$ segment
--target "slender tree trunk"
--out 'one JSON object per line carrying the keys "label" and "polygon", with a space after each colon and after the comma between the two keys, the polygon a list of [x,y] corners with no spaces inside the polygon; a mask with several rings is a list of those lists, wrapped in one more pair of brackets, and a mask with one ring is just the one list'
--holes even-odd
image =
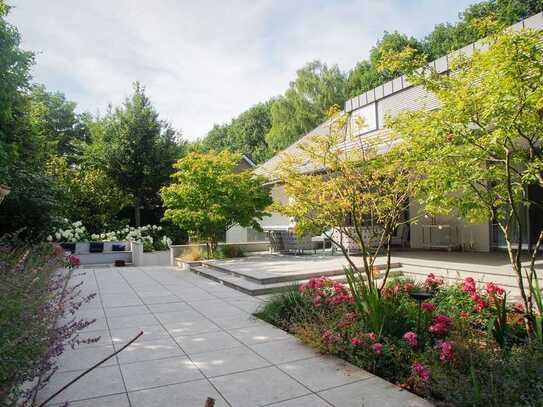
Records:
{"label": "slender tree trunk", "polygon": [[384,274],[381,286],[379,290],[379,294],[381,293],[385,286],[390,272],[391,264],[391,234],[389,233],[387,238],[386,247],[386,267],[385,274]]}

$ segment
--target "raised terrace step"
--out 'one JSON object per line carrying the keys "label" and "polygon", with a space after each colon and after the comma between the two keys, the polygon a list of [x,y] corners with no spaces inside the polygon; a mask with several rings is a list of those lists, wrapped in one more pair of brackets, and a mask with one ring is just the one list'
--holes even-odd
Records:
{"label": "raised terrace step", "polygon": [[[329,271],[327,275],[322,272],[301,273],[289,275],[289,278],[283,278],[276,281],[270,278],[264,278],[259,280],[253,276],[249,277],[239,273],[230,271],[222,267],[218,267],[212,263],[192,263],[186,265],[186,269],[190,271],[240,291],[251,296],[255,296],[268,294],[286,289],[294,285],[298,285],[302,283],[308,282],[310,278],[325,275],[334,280],[341,282],[346,282],[346,278],[342,269],[340,274],[337,270]],[[399,269],[393,271],[390,275],[400,275]]]}
{"label": "raised terrace step", "polygon": [[[269,284],[289,282],[295,282],[322,276],[326,276],[330,277],[335,276],[340,276],[344,275],[344,269],[343,267],[330,270],[313,270],[309,269],[305,271],[294,271],[290,274],[287,273],[279,275],[270,273],[265,271],[258,273],[234,269],[234,268],[223,265],[223,263],[214,261],[206,261],[204,264],[210,268],[238,277],[248,280],[257,284]],[[375,265],[374,268],[378,270],[385,270],[385,265]],[[401,268],[401,263],[392,263],[391,268]]]}

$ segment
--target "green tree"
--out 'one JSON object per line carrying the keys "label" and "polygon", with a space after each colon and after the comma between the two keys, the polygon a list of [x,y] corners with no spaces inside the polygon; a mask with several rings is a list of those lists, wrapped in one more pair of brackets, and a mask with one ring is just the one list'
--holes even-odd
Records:
{"label": "green tree", "polygon": [[[543,305],[540,300],[540,291],[534,287],[537,277],[534,263],[543,239],[543,230],[537,230],[538,236],[528,243],[524,238],[523,212],[529,207],[541,207],[541,203],[531,198],[530,189],[543,187],[543,155],[540,147],[543,141],[543,122],[541,118],[543,102],[543,51],[540,46],[543,36],[542,31],[524,30],[519,32],[504,31],[487,39],[490,50],[476,53],[472,58],[460,57],[453,61],[452,70],[456,75],[441,75],[429,68],[418,75],[412,65],[409,79],[411,83],[422,85],[437,96],[441,103],[440,110],[428,111],[404,112],[394,119],[386,121],[402,141],[406,159],[418,174],[417,191],[418,196],[429,213],[459,215],[471,223],[491,220],[501,229],[509,257],[528,316],[528,325],[543,338]],[[531,263],[525,270],[521,263],[522,247],[526,243],[530,245]],[[533,311],[537,305],[537,316]]]}
{"label": "green tree", "polygon": [[263,103],[259,103],[245,111],[232,121],[228,129],[228,140],[231,149],[249,156],[253,161],[258,163],[270,158],[271,154],[265,138],[271,127],[271,108],[273,104],[273,99]]}
{"label": "green tree", "polygon": [[416,51],[416,54],[422,54],[423,46],[418,40],[395,31],[394,33],[385,32],[383,36],[371,50],[369,61],[365,60],[358,63],[349,75],[347,84],[349,97],[353,97],[372,89],[392,79],[401,74],[400,70],[394,69],[382,68],[382,62],[387,59],[387,55],[399,53],[408,48]]}
{"label": "green tree", "polygon": [[349,74],[347,82],[348,96],[353,97],[357,96],[365,92],[378,86],[383,83],[383,77],[376,67],[367,60],[364,60],[357,63],[353,70]]}
{"label": "green tree", "polygon": [[240,158],[239,154],[227,151],[219,152],[212,151],[206,154],[192,152],[174,164],[175,172],[172,176],[172,183],[161,190],[162,201],[166,208],[164,219],[170,221],[181,228],[188,231],[192,237],[206,241],[209,255],[213,254],[220,236],[228,229],[237,224],[243,227],[252,227],[260,231],[259,221],[266,215],[265,209],[271,204],[270,192],[262,185],[266,179],[254,175],[249,171],[236,171]]}
{"label": "green tree", "polygon": [[129,199],[101,169],[91,166],[84,162],[80,164],[70,164],[67,158],[63,156],[52,156],[49,160],[46,167],[46,173],[51,176],[60,189],[58,202],[60,215],[72,221],[80,220],[88,228],[89,233],[98,233],[115,228],[119,222],[118,216],[121,210],[130,203]]}
{"label": "green tree", "polygon": [[543,2],[540,0],[489,0],[477,3],[470,6],[465,10],[459,14],[460,20],[453,24],[448,23],[436,25],[434,29],[423,41],[424,50],[430,59],[435,59],[478,40],[486,34],[479,29],[478,22],[483,19],[490,18],[495,20],[501,28],[511,25],[523,19],[539,12],[543,10]]}
{"label": "green tree", "polygon": [[51,155],[59,154],[68,157],[72,163],[81,153],[82,144],[88,141],[89,136],[85,121],[89,120],[88,115],[75,113],[76,103],[68,100],[62,92],[50,92],[42,85],[33,85],[30,91],[29,96],[30,114],[33,118],[34,130],[41,141],[42,147]]}
{"label": "green tree", "polygon": [[134,93],[131,97],[127,98],[122,106],[114,110],[110,109],[106,116],[90,127],[92,140],[88,152],[88,159],[98,165],[130,199],[134,208],[134,220],[137,227],[141,225],[141,208],[156,208],[159,204],[159,189],[166,184],[172,171],[172,165],[181,153],[183,147],[179,142],[177,133],[168,125],[159,119],[158,114],[145,93],[145,88],[136,82],[133,88]]}
{"label": "green tree", "polygon": [[4,1],[0,0],[0,128],[0,182],[7,182],[6,178],[12,167],[17,161],[29,158],[38,149],[34,139],[24,133],[29,127],[28,119],[25,113],[27,108],[27,100],[23,92],[28,88],[30,79],[30,68],[34,61],[34,55],[30,52],[20,49],[20,35],[17,29],[5,20],[9,10]]}
{"label": "green tree", "polygon": [[50,178],[42,174],[44,164],[47,157],[43,150],[41,140],[35,130],[34,116],[31,114],[30,101],[28,94],[30,79],[30,68],[34,61],[33,53],[20,49],[20,35],[17,29],[5,20],[10,8],[1,0],[0,1],[0,170],[0,183],[8,185],[12,190],[3,202],[0,212],[0,233],[22,231],[21,237],[37,239],[47,230],[57,209],[58,190]]}
{"label": "green tree", "polygon": [[[408,221],[402,217],[408,208],[411,183],[408,169],[403,163],[403,158],[394,151],[381,155],[379,151],[390,147],[386,139],[372,138],[356,144],[357,148],[347,151],[338,147],[349,135],[347,128],[349,116],[343,116],[337,111],[333,111],[330,118],[329,131],[324,134],[316,135],[299,146],[303,154],[292,156],[287,155],[281,162],[275,175],[285,187],[287,195],[292,198],[287,204],[275,203],[273,209],[296,220],[296,232],[301,235],[324,234],[340,248],[355,275],[362,277],[359,282],[377,294],[384,286],[390,270],[390,244],[393,233],[400,224]],[[380,287],[374,282],[373,265],[380,254],[387,257],[385,276]],[[363,263],[362,268],[354,261],[348,242],[354,242],[359,249]],[[315,172],[300,171],[300,166],[317,169]],[[353,136],[352,141],[360,140]]]}
{"label": "green tree", "polygon": [[266,142],[273,153],[285,148],[297,140],[325,120],[328,109],[334,105],[342,105],[346,98],[346,78],[337,66],[330,67],[319,61],[313,61],[298,70],[296,79],[292,82],[284,95],[276,99],[271,108],[271,127],[269,132],[266,136]]}

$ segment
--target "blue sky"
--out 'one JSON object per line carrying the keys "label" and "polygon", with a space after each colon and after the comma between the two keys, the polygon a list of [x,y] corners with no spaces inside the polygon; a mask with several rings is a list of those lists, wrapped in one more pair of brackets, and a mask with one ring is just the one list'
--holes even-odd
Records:
{"label": "blue sky", "polygon": [[63,91],[68,98],[77,102],[79,111],[102,112],[109,103],[118,104],[130,93],[132,81],[138,80],[143,83],[162,118],[168,120],[190,140],[203,136],[214,124],[227,121],[252,105],[284,92],[303,63],[317,59],[349,71],[360,59],[366,58],[370,49],[385,31],[399,31],[419,38],[430,32],[435,24],[447,21],[457,21],[457,13],[475,1],[471,0],[357,0],[321,1],[249,0],[244,1],[126,0],[7,0],[14,7],[8,19],[21,31],[24,48],[37,52],[37,63],[33,70],[34,81],[44,83],[49,89]]}

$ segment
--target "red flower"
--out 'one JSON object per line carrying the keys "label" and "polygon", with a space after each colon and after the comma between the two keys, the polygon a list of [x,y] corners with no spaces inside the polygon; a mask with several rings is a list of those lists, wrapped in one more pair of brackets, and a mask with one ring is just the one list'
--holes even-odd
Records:
{"label": "red flower", "polygon": [[317,307],[319,307],[321,304],[321,297],[318,295],[316,295],[313,299],[313,305]]}
{"label": "red flower", "polygon": [[375,354],[380,355],[382,353],[383,345],[380,343],[373,343],[375,344],[371,345],[371,348]]}
{"label": "red flower", "polygon": [[463,310],[460,314],[460,318],[465,320],[466,319],[468,318],[470,314],[468,312],[464,311]]}
{"label": "red flower", "polygon": [[435,304],[431,303],[423,303],[421,307],[422,307],[423,310],[430,312],[434,311],[436,307]]}
{"label": "red flower", "polygon": [[352,345],[355,346],[360,346],[362,344],[362,340],[361,339],[357,337],[353,337],[351,340]]}
{"label": "red flower", "polygon": [[425,366],[418,362],[415,362],[412,366],[413,371],[423,382],[427,382],[430,378],[430,373],[428,369],[424,367]]}
{"label": "red flower", "polygon": [[413,332],[409,331],[404,334],[402,338],[410,347],[414,348],[416,347],[418,342],[417,339],[417,334]]}
{"label": "red flower", "polygon": [[367,333],[367,337],[369,338],[371,342],[376,342],[378,338],[377,334],[373,333],[375,332],[369,332],[371,333]]}

